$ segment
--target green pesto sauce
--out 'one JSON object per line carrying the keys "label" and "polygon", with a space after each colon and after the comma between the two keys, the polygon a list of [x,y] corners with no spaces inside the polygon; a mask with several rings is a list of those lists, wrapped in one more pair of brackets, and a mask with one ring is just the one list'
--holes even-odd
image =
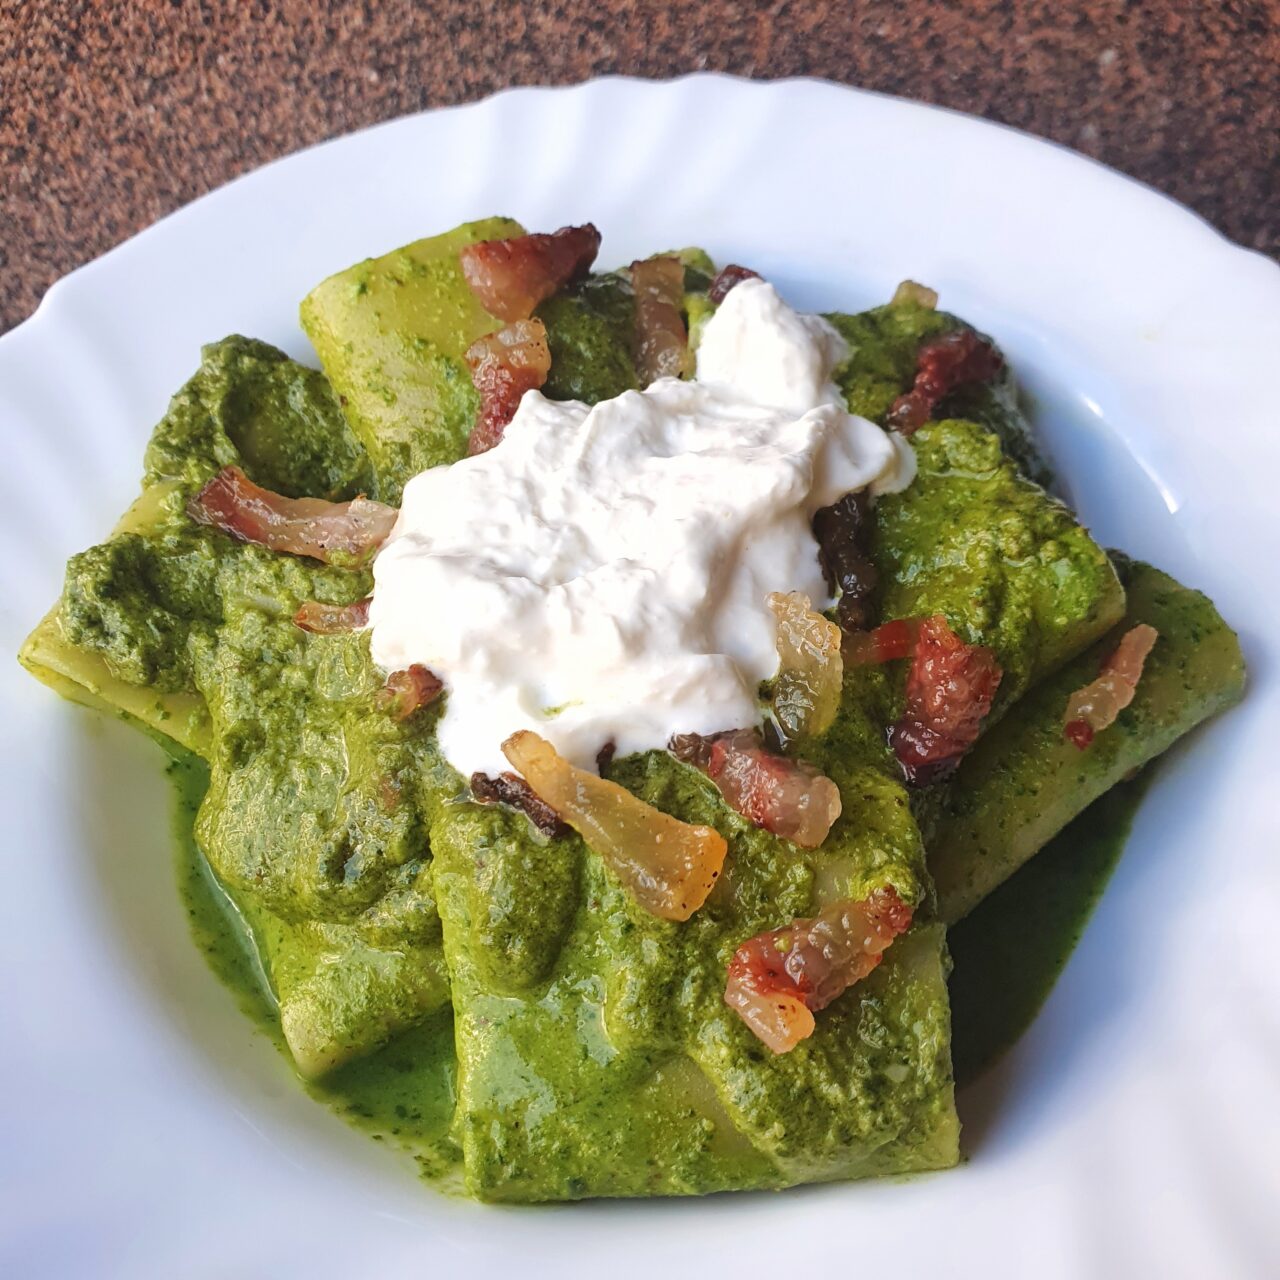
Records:
{"label": "green pesto sauce", "polygon": [[517,812],[460,801],[442,774],[431,821],[433,872],[449,967],[459,1066],[457,1137],[465,1153],[467,1190],[486,1200],[552,1200],[603,1195],[686,1194],[937,1167],[956,1160],[940,928],[923,928],[805,1044],[782,1059],[770,1055],[723,1002],[725,964],[741,939],[808,908],[814,890],[893,880],[912,901],[922,892],[923,852],[900,787],[865,769],[874,805],[845,819],[820,852],[799,852],[726,810],[708,780],[663,751],[616,760],[610,776],[665,811],[719,827],[732,848],[725,875],[705,906],[683,925],[647,914],[576,836],[544,843]]}
{"label": "green pesto sauce", "polygon": [[[615,762],[613,779],[677,818],[716,826],[731,846],[725,873],[704,907],[683,926],[646,915],[577,837],[546,843],[512,810],[474,805],[434,744],[435,706],[400,725],[375,708],[376,676],[362,636],[305,636],[290,620],[303,600],[349,603],[368,592],[368,575],[278,557],[191,525],[184,504],[214,469],[235,462],[275,489],[346,496],[363,487],[393,502],[406,475],[458,455],[475,406],[462,355],[471,338],[494,327],[461,281],[456,248],[508,225],[485,222],[335,275],[308,298],[302,313],[330,381],[239,337],[206,349],[201,369],[173,401],[148,450],[145,504],[118,539],[71,561],[60,624],[72,645],[101,659],[120,683],[199,699],[209,714],[208,766],[178,761],[180,879],[198,944],[248,1015],[311,1076],[307,1092],[375,1137],[408,1150],[428,1177],[457,1180],[464,1151],[467,1189],[485,1200],[555,1200],[590,1195],[682,1194],[941,1168],[958,1159],[943,926],[933,922],[923,839],[882,732],[896,714],[901,675],[867,667],[848,673],[839,721],[822,741],[793,744],[839,785],[846,808],[822,848],[803,854],[729,812],[706,779],[660,751]],[[1063,507],[1027,478],[1037,473],[1009,382],[917,432],[918,481],[878,505],[873,549],[885,617],[942,611],[966,638],[995,646],[1005,671],[999,710],[1110,627],[1123,603],[1112,565]],[[1061,968],[1116,857],[1129,811],[1111,799],[1080,820],[998,896],[953,932],[956,1059],[971,1075],[1026,1027]],[[775,1059],[723,1002],[725,965],[741,940],[836,897],[860,897],[886,881],[919,908],[918,923],[870,977],[823,1012],[814,1036]],[[554,362],[547,393],[596,400],[633,386],[631,286],[620,273],[586,280],[542,306]],[[839,379],[853,409],[879,418],[910,381],[919,341],[960,323],[943,314],[902,305],[834,319],[852,349]],[[686,252],[686,288],[705,288],[710,262]]]}
{"label": "green pesto sauce", "polygon": [[[913,381],[921,343],[955,330],[971,328],[956,316],[908,301],[887,304],[858,314],[833,313],[826,316],[850,346],[850,358],[834,374],[851,411],[882,423],[895,400]],[[1022,408],[1016,383],[1007,364],[990,384],[962,388],[943,399],[936,415],[937,419],[959,418],[977,422],[997,435],[1005,452],[1027,478],[1046,486],[1053,475],[1038,446],[1029,421]]]}
{"label": "green pesto sauce", "polygon": [[321,373],[301,366],[267,343],[234,335],[203,347],[200,368],[175,395],[154,431],[145,454],[144,486],[175,482],[189,494],[224,465],[240,465],[262,486],[285,494],[339,500],[370,492],[374,479],[366,454],[349,427],[329,383]]}
{"label": "green pesto sauce", "polygon": [[596,403],[640,386],[632,355],[632,335],[634,323],[634,298],[628,276],[621,272],[590,276],[542,303],[536,315],[545,323],[552,366],[542,390],[549,398]]}
{"label": "green pesto sauce", "polygon": [[[339,1067],[320,1081],[299,1081],[310,1095],[375,1139],[401,1149],[413,1158],[423,1176],[439,1182],[446,1191],[456,1189],[460,1153],[449,1135],[457,1095],[452,1012],[447,1007],[376,1052]],[[166,770],[174,786],[174,825],[178,885],[187,910],[193,938],[215,975],[231,990],[241,1010],[292,1066],[292,1059],[282,1033],[277,1003],[243,920],[214,877],[193,836],[195,818],[208,786],[208,767],[197,756],[177,753]]]}
{"label": "green pesto sauce", "polygon": [[[1013,1046],[1031,1025],[1065,967],[1117,863],[1150,776],[1149,772],[1108,792],[1070,824],[1033,859],[947,935],[951,958],[952,1054],[957,1085],[970,1083]],[[424,1176],[456,1190],[461,1154],[450,1133],[457,1096],[452,1012],[446,1009],[375,1053],[336,1070],[320,1082],[302,1082],[308,1093],[372,1137],[408,1152]],[[242,920],[217,883],[193,839],[193,821],[208,784],[207,766],[195,756],[182,756],[167,766],[175,791],[174,823],[179,884],[194,939],[216,976],[231,990],[241,1010],[288,1061],[292,1061],[281,1033],[277,1005]],[[749,1147],[729,1152],[734,1165],[751,1160]]]}
{"label": "green pesto sauce", "polygon": [[870,548],[881,581],[877,602],[883,618],[904,618],[941,613],[966,641],[994,649],[1003,673],[993,713],[996,718],[1034,684],[1085,648],[1118,621],[1124,609],[1124,593],[1110,559],[1064,505],[1024,477],[1007,457],[996,434],[975,422],[952,419],[928,423],[912,437],[918,467],[915,481],[901,493],[886,495],[878,501]]}
{"label": "green pesto sauce", "polygon": [[1109,790],[1070,823],[1033,858],[947,933],[954,968],[949,982],[953,1020],[952,1057],[958,1086],[972,1081],[1008,1050],[1031,1025],[1074,950],[1120,857],[1134,817],[1150,779],[1150,770]]}
{"label": "green pesto sauce", "polygon": [[[850,672],[838,725],[820,742],[795,744],[839,785],[847,807],[821,849],[804,854],[729,813],[707,780],[661,751],[615,763],[614,778],[670,814],[719,827],[732,848],[726,874],[707,905],[681,927],[643,913],[576,838],[546,844],[513,812],[460,802],[462,782],[439,758],[428,713],[400,726],[374,707],[376,679],[361,637],[308,637],[289,622],[301,600],[351,601],[369,589],[365,576],[273,556],[190,527],[180,499],[225,456],[247,457],[241,407],[265,398],[261,437],[290,402],[260,386],[286,372],[268,352],[216,346],[157,434],[162,477],[180,488],[133,558],[84,566],[81,613],[102,624],[98,647],[111,661],[165,669],[204,698],[212,721],[211,772],[193,779],[205,799],[185,841],[188,891],[206,953],[279,1046],[287,1041],[315,1096],[381,1136],[402,1142],[433,1175],[465,1151],[467,1189],[484,1199],[555,1200],[586,1195],[679,1194],[911,1171],[954,1164],[957,1154],[941,926],[921,924],[871,977],[825,1013],[814,1036],[783,1058],[768,1053],[723,1001],[725,963],[739,942],[834,897],[860,897],[886,881],[914,904],[928,895],[924,845],[882,733],[895,695],[883,671]],[[1088,623],[1093,595],[1087,557],[1057,550],[1077,532],[1065,513],[1003,462],[998,440],[979,424],[951,422],[920,433],[924,502],[886,504],[877,556],[885,583],[904,576],[965,629],[1038,663],[1047,636]],[[557,393],[596,400],[630,386],[631,290],[622,276],[588,280],[545,306]],[[920,318],[892,312],[862,333],[855,365],[910,364]],[[309,400],[288,431],[330,436],[331,406]],[[963,571],[939,573],[937,507],[942,507]],[[210,581],[190,600],[178,554],[193,558]],[[1028,598],[1059,602],[1040,629],[1027,628]],[[380,484],[395,440],[381,435]],[[367,445],[373,418],[352,415]]]}

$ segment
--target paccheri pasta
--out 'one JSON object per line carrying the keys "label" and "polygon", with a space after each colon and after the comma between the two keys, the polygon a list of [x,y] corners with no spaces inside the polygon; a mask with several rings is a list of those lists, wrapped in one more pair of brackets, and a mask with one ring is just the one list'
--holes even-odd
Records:
{"label": "paccheri pasta", "polygon": [[61,598],[23,647],[22,662],[60,693],[125,717],[208,768],[194,839],[243,930],[300,1073],[333,1080],[359,1062],[396,1079],[404,1142],[414,1144],[415,1088],[433,1117],[429,1169],[457,1168],[475,1197],[517,1201],[704,1193],[945,1168],[959,1160],[946,932],[1097,798],[1244,689],[1237,639],[1203,595],[1100,547],[1056,496],[1002,355],[917,284],[861,315],[800,316],[747,266],[716,268],[701,250],[659,254],[622,270],[591,273],[601,237],[590,225],[532,237],[508,219],[488,219],[359,264],[319,284],[301,306],[323,373],[243,336],[213,343],[152,434],[140,497],[107,541],[71,558]]}

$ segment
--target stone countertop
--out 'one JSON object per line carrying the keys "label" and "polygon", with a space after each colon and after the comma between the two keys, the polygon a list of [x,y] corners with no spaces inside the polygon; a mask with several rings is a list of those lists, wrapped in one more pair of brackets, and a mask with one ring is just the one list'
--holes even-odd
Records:
{"label": "stone countertop", "polygon": [[936,103],[1004,122],[1064,143],[1162,189],[1245,245],[1280,255],[1280,0],[1085,0],[1072,6],[1044,0],[828,0],[748,4],[717,0],[606,4],[564,0],[524,5],[495,0],[359,3],[240,0],[234,5],[153,0],[107,5],[88,0],[0,0],[0,333],[28,315],[52,281],[193,198],[258,165],[319,140],[400,114],[480,97],[509,84],[570,83],[608,72],[663,77],[706,68],[762,77],[813,75]]}

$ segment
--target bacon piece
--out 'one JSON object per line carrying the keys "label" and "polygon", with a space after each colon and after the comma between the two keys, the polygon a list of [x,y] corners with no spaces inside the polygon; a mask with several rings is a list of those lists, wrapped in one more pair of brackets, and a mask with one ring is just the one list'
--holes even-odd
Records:
{"label": "bacon piece", "polygon": [[913,913],[891,886],[876,889],[864,901],[844,900],[823,907],[817,915],[753,937],[739,946],[729,964],[724,999],[762,1042],[776,1054],[786,1053],[815,1030],[814,1015],[878,966],[888,945],[910,926]]}
{"label": "bacon piece", "polygon": [[805,848],[818,848],[841,813],[841,797],[835,784],[812,766],[768,751],[758,731],[746,728],[707,736],[693,734],[675,735],[668,748],[681,760],[703,771],[715,784],[731,807],[755,825]]}
{"label": "bacon piece", "polygon": [[227,466],[209,480],[188,504],[188,515],[198,523],[212,526],[240,540],[341,566],[354,567],[364,563],[390,533],[398,514],[394,508],[360,497],[338,504],[315,498],[290,499],[254,484],[238,466]]}
{"label": "bacon piece", "polygon": [[736,264],[729,264],[720,270],[711,283],[708,290],[708,299],[719,306],[727,294],[738,284],[747,279],[760,279],[759,274],[753,270]]}
{"label": "bacon piece", "polygon": [[813,532],[819,546],[819,557],[830,588],[841,593],[836,606],[842,630],[849,634],[865,629],[870,619],[870,598],[877,581],[876,571],[867,551],[870,523],[870,498],[865,490],[846,495],[833,505],[817,510],[813,520]]}
{"label": "bacon piece", "polygon": [[964,385],[991,380],[1003,366],[1003,359],[990,342],[969,329],[960,329],[942,335],[923,344],[917,354],[917,369],[912,389],[897,398],[890,409],[887,420],[889,426],[909,435],[931,418],[939,402],[949,393]]}
{"label": "bacon piece", "polygon": [[421,707],[430,703],[442,692],[443,685],[439,678],[422,664],[413,664],[407,669],[390,673],[382,689],[377,692],[377,704],[389,712],[394,720],[403,721]]}
{"label": "bacon piece", "polygon": [[632,263],[631,276],[635,299],[634,350],[636,365],[642,384],[646,385],[661,377],[684,377],[692,372],[692,360],[682,308],[684,288],[684,266],[676,257],[659,256]]}
{"label": "bacon piece", "polygon": [[842,655],[844,663],[849,666],[879,664],[909,656],[915,648],[920,628],[919,621],[914,619],[896,619],[868,631],[861,631],[845,635],[842,645]]}
{"label": "bacon piece", "polygon": [[539,798],[581,835],[587,844],[604,859],[644,909],[664,919],[685,921],[704,903],[720,875],[727,852],[726,840],[710,827],[687,824],[644,803],[620,786],[570,764],[544,739],[528,730],[514,734],[503,743],[503,752]]}
{"label": "bacon piece", "polygon": [[394,775],[385,775],[379,780],[378,791],[378,798],[380,806],[386,813],[393,813],[401,803],[402,795],[402,784],[400,778]]}
{"label": "bacon piece", "polygon": [[368,625],[372,597],[366,597],[351,604],[341,606],[315,601],[304,602],[295,613],[293,621],[301,629],[311,633],[328,635],[346,633],[362,629]]}
{"label": "bacon piece", "polygon": [[908,279],[901,282],[897,287],[891,301],[891,305],[913,304],[928,310],[935,310],[938,302],[938,295],[935,290]]}
{"label": "bacon piece", "polygon": [[524,813],[538,830],[550,837],[566,835],[569,829],[550,806],[540,799],[525,780],[511,772],[503,772],[495,778],[480,772],[471,774],[470,784],[475,801],[484,804],[503,803]]}
{"label": "bacon piece", "polygon": [[549,371],[551,360],[545,327],[540,319],[518,320],[502,330],[479,339],[467,349],[465,358],[471,370],[472,380],[481,397],[481,405],[468,442],[468,455],[475,455],[486,451],[499,443],[525,392],[543,386]]}
{"label": "bacon piece", "polygon": [[826,732],[834,721],[839,708],[842,689],[841,633],[839,627],[812,609],[809,597],[799,592],[769,594],[766,601],[777,619],[777,647],[780,665],[773,696],[773,709],[777,723],[788,740],[803,736],[817,736]]}
{"label": "bacon piece", "polygon": [[1003,673],[992,650],[983,646],[969,645],[958,638],[942,615],[934,615],[921,621],[906,685],[906,711],[890,730],[889,742],[909,782],[923,785],[947,775],[978,737],[983,719],[989,712]]}
{"label": "bacon piece", "polygon": [[602,236],[592,223],[582,225],[563,227],[553,233],[539,233],[499,240],[484,241],[464,247],[459,254],[462,271],[468,285],[486,311],[508,323],[531,316],[538,304],[552,296],[570,282],[586,274],[595,260]]}
{"label": "bacon piece", "polygon": [[1117,647],[1105,661],[1097,678],[1072,694],[1067,704],[1064,726],[1064,736],[1082,751],[1088,747],[1097,733],[1107,728],[1132,701],[1148,655],[1158,638],[1156,629],[1147,624],[1138,624],[1125,633]]}

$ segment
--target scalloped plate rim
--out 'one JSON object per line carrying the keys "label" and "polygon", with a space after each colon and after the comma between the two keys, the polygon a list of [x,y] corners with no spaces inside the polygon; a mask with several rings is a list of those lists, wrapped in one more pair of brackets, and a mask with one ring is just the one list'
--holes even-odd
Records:
{"label": "scalloped plate rim", "polygon": [[[1097,919],[1043,1017],[980,1099],[1005,1094],[970,1163],[955,1172],[911,1180],[683,1202],[601,1204],[537,1211],[492,1209],[440,1198],[303,1097],[248,1029],[224,1055],[197,1041],[202,1018],[234,1038],[239,1016],[183,937],[171,883],[154,888],[153,908],[169,915],[141,952],[97,898],[121,874],[83,854],[87,823],[135,802],[110,795],[119,778],[138,790],[137,806],[152,813],[163,792],[146,743],[59,706],[8,663],[2,745],[18,779],[12,838],[51,853],[20,883],[85,942],[65,955],[93,972],[95,1007],[75,1004],[83,1035],[137,1034],[138,1044],[97,1043],[153,1089],[146,1110],[120,1117],[77,1111],[90,1151],[121,1153],[122,1169],[160,1168],[128,1145],[167,1123],[191,1126],[222,1183],[186,1162],[144,1186],[117,1185],[61,1154],[77,1136],[54,1130],[42,1149],[16,1108],[0,1108],[0,1123],[20,1133],[3,1160],[13,1193],[0,1202],[0,1266],[20,1259],[27,1275],[93,1259],[98,1274],[137,1274],[201,1257],[210,1273],[256,1265],[334,1275],[377,1264],[396,1272],[456,1256],[487,1276],[520,1256],[529,1272],[594,1273],[593,1247],[614,1248],[642,1219],[663,1226],[647,1257],[611,1256],[617,1275],[648,1274],[654,1266],[775,1266],[845,1257],[848,1243],[830,1237],[830,1211],[839,1210],[863,1260],[899,1266],[901,1233],[913,1231],[913,1261],[967,1275],[1105,1275],[1163,1260],[1171,1274],[1195,1274],[1199,1258],[1242,1276],[1280,1253],[1280,1229],[1261,1194],[1280,1135],[1280,1094],[1264,1071],[1280,1039],[1280,1023],[1258,1016],[1246,1035],[1229,1025],[1211,1047],[1221,1079],[1273,1090],[1259,1116],[1230,1110],[1226,1136],[1198,1133],[1194,1116],[1170,1108],[1187,1079],[1147,1068],[1137,1092],[1119,1070],[1144,1048],[1093,1006],[1106,983],[1148,975],[1114,947],[1125,942],[1179,974],[1179,940],[1149,904],[1184,912],[1182,893],[1217,892],[1185,848],[1156,874],[1146,864],[1171,834],[1188,845],[1212,817],[1264,838],[1278,830],[1232,762],[1265,739],[1268,717],[1279,713],[1277,650],[1253,585],[1266,570],[1265,547],[1226,565],[1224,531],[1275,535],[1275,517],[1253,509],[1266,479],[1242,467],[1234,503],[1229,436],[1197,472],[1184,416],[1167,447],[1134,410],[1151,391],[1099,374],[1100,405],[1076,385],[1080,352],[1056,341],[1055,314],[1030,327],[978,291],[974,305],[1007,324],[1015,355],[1067,444],[1078,429],[1112,484],[1103,497],[1135,498],[1137,528],[1236,608],[1255,677],[1248,702],[1174,754]],[[803,76],[762,82],[711,72],[665,80],[612,76],[569,86],[516,86],[479,101],[399,116],[276,159],[191,202],[55,283],[29,318],[0,339],[0,368],[16,375],[0,397],[38,428],[32,395],[84,410],[96,386],[133,401],[124,439],[138,438],[136,387],[110,361],[119,335],[104,332],[98,283],[231,201],[254,202],[289,166],[378,149],[383,139],[447,129],[439,123],[511,119],[512,108],[559,117],[636,92],[657,101],[700,95],[770,101],[768,120],[784,119],[807,94],[840,111],[910,115],[927,141],[937,130],[1090,179],[1116,208],[1141,206],[1187,257],[1176,260],[1194,299],[1198,269],[1245,293],[1258,332],[1244,338],[1245,356],[1280,332],[1280,269],[1160,192],[1065,147],[961,112]],[[1149,371],[1186,379],[1189,397],[1225,394],[1231,372],[1252,456],[1280,465],[1280,450],[1246,396],[1263,377],[1201,332],[1171,293],[1173,350],[1162,355],[1156,333]],[[1232,925],[1202,924],[1207,941],[1235,940],[1243,995],[1275,1006],[1277,983],[1244,970],[1265,944],[1280,882],[1249,850],[1229,849],[1222,862],[1228,886],[1249,873],[1253,896],[1234,902]],[[14,1056],[30,1070],[29,1089],[75,1089],[81,1078],[52,1053],[75,1051],[55,1019],[42,1016],[9,970],[0,982],[25,1034]],[[68,458],[67,494],[109,507],[94,487],[97,441],[72,434],[86,458]],[[55,506],[35,532],[34,559],[52,561],[82,516]],[[57,814],[26,802],[31,792],[56,806],[58,776],[68,759],[87,770],[87,797]],[[1127,1134],[1094,1132],[1115,1093],[1147,1146],[1131,1152]],[[1195,1026],[1142,1021],[1160,987],[1117,1011],[1176,1043]],[[37,482],[65,458],[36,434],[13,441],[31,449]],[[1,571],[21,601],[54,587],[7,562]],[[1231,1170],[1229,1197],[1205,1184],[1198,1161]],[[192,1186],[204,1186],[209,1223],[182,1217]],[[46,1185],[80,1187],[73,1209],[50,1199]],[[233,1175],[271,1200],[265,1207],[224,1184]],[[781,258],[805,274],[808,253],[784,243]],[[0,612],[10,640],[36,619]],[[1137,1194],[1159,1172],[1163,1201]],[[82,377],[60,383],[64,349]],[[1088,1151],[1068,1141],[1074,1127],[1091,1136]],[[109,467],[112,488],[137,459]],[[1193,1038],[1184,1048],[1189,1062],[1206,1049]],[[24,537],[4,512],[0,530]],[[1130,353],[1147,339],[1124,331]],[[16,1081],[0,1069],[9,1100]]]}

